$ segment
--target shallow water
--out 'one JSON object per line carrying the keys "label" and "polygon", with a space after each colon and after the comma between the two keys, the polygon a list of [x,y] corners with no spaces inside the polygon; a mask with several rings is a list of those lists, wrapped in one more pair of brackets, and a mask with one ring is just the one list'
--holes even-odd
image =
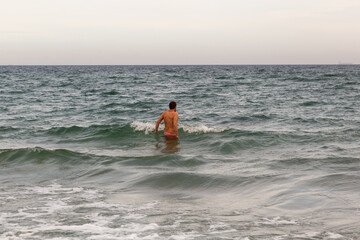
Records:
{"label": "shallow water", "polygon": [[[259,239],[358,239],[360,235],[360,146],[360,105],[360,65],[334,66],[0,66],[0,189],[0,239]],[[170,141],[153,134],[155,122],[171,99],[178,102],[180,140]]]}

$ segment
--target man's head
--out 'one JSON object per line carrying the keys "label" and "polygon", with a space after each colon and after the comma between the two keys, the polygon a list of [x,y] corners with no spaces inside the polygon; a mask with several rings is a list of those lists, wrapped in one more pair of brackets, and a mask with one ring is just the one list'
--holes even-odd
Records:
{"label": "man's head", "polygon": [[175,109],[176,107],[176,102],[175,101],[171,101],[169,104],[169,108],[171,109]]}

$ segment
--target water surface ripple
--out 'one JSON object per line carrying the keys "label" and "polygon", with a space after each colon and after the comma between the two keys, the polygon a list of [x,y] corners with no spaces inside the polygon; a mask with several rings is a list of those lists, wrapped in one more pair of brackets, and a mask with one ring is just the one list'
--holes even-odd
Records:
{"label": "water surface ripple", "polygon": [[[274,239],[360,239],[360,227],[360,65],[329,65],[305,66],[0,66],[0,239],[246,239],[251,240]],[[153,134],[156,121],[171,99],[178,102],[180,140],[168,141]]]}

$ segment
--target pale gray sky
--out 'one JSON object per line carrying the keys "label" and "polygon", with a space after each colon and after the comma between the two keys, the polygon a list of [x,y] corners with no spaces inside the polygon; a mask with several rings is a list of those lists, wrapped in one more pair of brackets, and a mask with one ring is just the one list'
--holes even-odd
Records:
{"label": "pale gray sky", "polygon": [[360,64],[360,0],[1,0],[0,15],[0,65],[15,64],[336,64],[340,61]]}

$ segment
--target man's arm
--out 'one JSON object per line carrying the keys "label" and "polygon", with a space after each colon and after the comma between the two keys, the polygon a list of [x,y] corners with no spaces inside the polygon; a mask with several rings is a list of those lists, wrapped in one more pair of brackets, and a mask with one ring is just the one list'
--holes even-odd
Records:
{"label": "man's arm", "polygon": [[164,118],[164,113],[162,113],[162,114],[157,121],[155,129],[155,134],[159,133],[158,132],[158,128],[160,124]]}
{"label": "man's arm", "polygon": [[175,131],[176,133],[176,137],[178,137],[178,114],[177,112],[174,118],[174,123],[173,121]]}

